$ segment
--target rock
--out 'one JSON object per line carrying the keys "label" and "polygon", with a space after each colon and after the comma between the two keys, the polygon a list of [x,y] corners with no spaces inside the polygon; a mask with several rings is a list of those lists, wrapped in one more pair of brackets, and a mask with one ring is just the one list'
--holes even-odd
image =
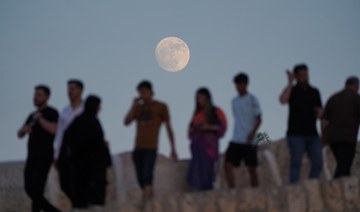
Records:
{"label": "rock", "polygon": [[121,212],[141,212],[141,209],[137,207],[129,205],[123,205],[122,207],[121,205],[118,211]]}
{"label": "rock", "polygon": [[31,205],[30,200],[26,194],[24,188],[24,181],[23,177],[24,169],[24,162],[8,162],[6,163],[1,163],[0,170],[1,177],[0,184],[0,211],[30,211]]}
{"label": "rock", "polygon": [[339,180],[334,180],[323,185],[323,191],[324,201],[329,209],[329,210],[338,211],[343,211],[344,209],[343,197]]}
{"label": "rock", "polygon": [[236,212],[237,210],[237,205],[236,196],[237,194],[236,190],[229,190],[225,191],[219,191],[219,197],[218,202],[219,210],[223,212]]}
{"label": "rock", "polygon": [[308,205],[308,207],[307,211],[312,212],[318,211],[322,211],[324,207],[323,205],[323,201],[322,196],[320,190],[320,185],[318,180],[309,180],[304,182],[304,185],[306,193]]}
{"label": "rock", "polygon": [[238,205],[237,209],[240,211],[253,210],[264,210],[266,207],[266,201],[265,192],[260,189],[245,189],[240,191],[239,191],[237,195],[238,195],[237,202],[238,200]]}
{"label": "rock", "polygon": [[289,210],[287,211],[296,212],[304,212],[306,211],[306,207],[307,205],[305,192],[301,184],[298,184],[294,185],[288,186],[287,190],[288,202],[287,200]]}
{"label": "rock", "polygon": [[286,196],[286,192],[279,188],[272,188],[267,191],[267,211],[270,212],[286,211],[287,209],[287,205],[285,200],[287,199]]}
{"label": "rock", "polygon": [[359,186],[359,179],[354,177],[347,177],[342,179],[341,180],[343,185],[344,199],[345,203],[345,207],[347,211],[359,211],[360,209],[360,205]]}
{"label": "rock", "polygon": [[163,206],[165,205],[159,200],[154,200],[149,202],[145,205],[145,207],[144,212],[164,212],[168,210],[165,210]]}
{"label": "rock", "polygon": [[[223,155],[220,159],[217,171],[217,178],[214,190],[210,192],[191,192],[186,182],[186,177],[189,160],[181,160],[176,163],[163,156],[159,155],[155,166],[154,183],[155,199],[144,205],[142,198],[142,192],[138,185],[130,152],[113,155],[113,167],[108,170],[108,178],[106,205],[104,211],[127,211],[131,212],[150,211],[158,212],[163,211],[179,212],[186,211],[194,212],[207,211],[211,212],[222,211],[230,212],[241,211],[267,211],[271,212],[284,211],[318,211],[322,212],[333,211],[360,211],[360,188],[359,184],[360,168],[360,154],[356,155],[352,170],[355,176],[332,181],[326,181],[323,176],[318,180],[307,180],[309,165],[308,159],[304,156],[301,180],[297,185],[288,185],[289,156],[286,142],[284,141],[272,142],[263,147],[259,148],[259,163],[258,170],[260,187],[255,189],[250,187],[248,171],[244,165],[235,169],[236,188],[232,190],[227,189],[223,167]],[[23,176],[24,162],[8,162],[0,164],[0,211],[30,211],[30,200],[24,191]],[[71,210],[71,203],[58,186],[58,176],[56,170],[52,169],[48,177],[48,182],[45,195],[50,201],[63,210],[67,211]],[[325,159],[328,163],[330,172],[332,172],[336,165],[331,150]],[[278,171],[274,174],[264,150],[271,151],[272,163],[276,164]]]}
{"label": "rock", "polygon": [[196,200],[196,195],[192,194],[185,194],[181,200],[179,201],[180,203],[180,209],[181,211],[192,212],[197,212],[201,209],[197,206],[199,205],[197,199]]}

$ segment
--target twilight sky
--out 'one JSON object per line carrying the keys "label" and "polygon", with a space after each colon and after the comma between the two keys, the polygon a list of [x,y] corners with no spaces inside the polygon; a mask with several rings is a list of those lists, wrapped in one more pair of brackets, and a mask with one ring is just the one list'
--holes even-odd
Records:
{"label": "twilight sky", "polygon": [[[270,138],[276,140],[285,136],[288,108],[279,104],[278,97],[286,83],[285,70],[291,68],[297,63],[306,62],[310,69],[310,82],[320,90],[323,103],[335,92],[343,88],[345,79],[351,75],[360,76],[360,0],[305,0],[301,1],[263,0],[237,0],[227,1],[204,0],[194,1],[190,0],[110,1],[76,0],[78,1],[1,0],[0,5],[0,95],[1,99],[0,122],[0,161],[17,160],[25,160],[27,138],[22,140],[17,139],[16,132],[30,112],[34,110],[32,99],[34,86],[43,82],[51,87],[52,93],[49,103],[60,111],[68,104],[66,89],[66,83],[69,78],[80,78],[85,84],[85,96],[91,93],[101,95],[103,102],[100,117],[107,138],[110,142],[112,153],[131,151],[134,144],[135,124],[125,128],[122,121],[130,106],[132,100],[137,94],[135,88],[139,81],[147,79],[153,83],[156,99],[166,102],[169,108],[180,158],[190,157],[187,135],[187,127],[194,109],[194,96],[197,89],[202,86],[208,87],[212,93],[215,104],[223,109],[227,115],[229,127],[225,136],[221,141],[221,153],[225,150],[232,135],[233,121],[231,110],[231,100],[236,94],[232,79],[240,70],[248,73],[250,80],[249,91],[258,97],[263,111],[263,123],[259,131],[267,131]],[[189,64],[182,72],[170,73],[163,71],[156,62],[154,52],[158,41],[169,36],[181,37],[189,45],[191,57]],[[168,156],[169,148],[165,128],[161,129],[159,152]]]}

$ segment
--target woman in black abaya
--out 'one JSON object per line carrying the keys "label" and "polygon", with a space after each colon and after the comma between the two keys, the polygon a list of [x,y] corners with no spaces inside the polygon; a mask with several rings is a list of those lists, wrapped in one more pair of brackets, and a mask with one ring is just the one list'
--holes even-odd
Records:
{"label": "woman in black abaya", "polygon": [[59,160],[59,170],[61,187],[66,194],[70,199],[74,208],[86,208],[89,206],[94,205],[101,206],[105,204],[106,174],[106,170],[108,163],[108,154],[106,145],[104,139],[104,134],[100,123],[97,117],[101,101],[99,97],[91,95],[86,100],[83,113],[74,119],[72,123],[65,132]]}

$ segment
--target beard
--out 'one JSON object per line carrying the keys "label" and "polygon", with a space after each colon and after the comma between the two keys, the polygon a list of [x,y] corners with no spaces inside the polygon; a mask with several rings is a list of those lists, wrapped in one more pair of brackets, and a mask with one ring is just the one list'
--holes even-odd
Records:
{"label": "beard", "polygon": [[35,100],[34,99],[34,104],[37,108],[41,108],[45,106],[46,105],[46,101],[41,101],[37,100],[39,101]]}

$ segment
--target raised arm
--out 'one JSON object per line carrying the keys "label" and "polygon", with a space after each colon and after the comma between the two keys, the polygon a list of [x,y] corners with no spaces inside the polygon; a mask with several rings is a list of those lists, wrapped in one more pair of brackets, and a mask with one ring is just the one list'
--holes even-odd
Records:
{"label": "raised arm", "polygon": [[135,98],[132,104],[132,105],[124,119],[124,125],[127,126],[132,123],[132,122],[135,118],[135,112],[138,102],[138,98]]}
{"label": "raised arm", "polygon": [[289,101],[292,89],[293,82],[295,78],[294,79],[294,74],[292,73],[288,70],[286,71],[288,78],[288,83],[286,87],[281,94],[279,100],[281,104],[287,104]]}

